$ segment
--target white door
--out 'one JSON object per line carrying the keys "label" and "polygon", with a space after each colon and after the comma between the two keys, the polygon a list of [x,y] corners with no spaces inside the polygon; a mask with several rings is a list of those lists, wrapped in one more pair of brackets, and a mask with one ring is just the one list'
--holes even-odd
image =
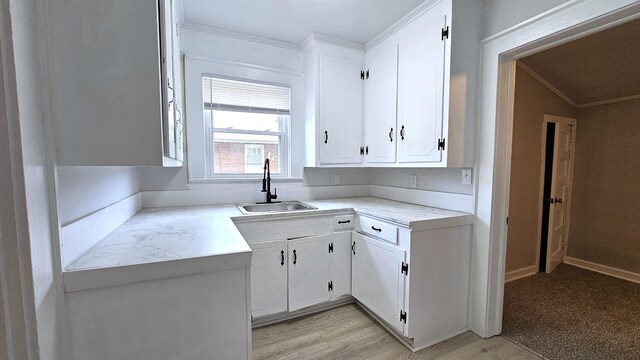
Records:
{"label": "white door", "polygon": [[320,55],[320,81],[319,96],[320,100],[319,111],[319,124],[317,129],[319,158],[321,164],[361,164],[363,159],[359,149],[362,145],[363,99],[363,81],[360,76],[364,65],[358,61],[324,55]]}
{"label": "white door", "polygon": [[253,251],[251,270],[251,301],[252,315],[256,317],[287,311],[287,264],[286,239],[281,240],[250,244]]}
{"label": "white door", "polygon": [[405,277],[401,270],[402,263],[405,259],[405,250],[354,232],[353,237],[352,272],[352,293],[355,298],[389,324],[401,332],[404,330],[404,324],[400,319],[400,311],[403,310],[404,302]]}
{"label": "white door", "polygon": [[348,295],[351,295],[351,264],[352,258],[351,254],[352,234],[351,230],[346,232],[338,232],[332,234],[333,252],[331,253],[332,273],[331,279],[333,291],[332,289],[330,296],[332,300]]}
{"label": "white door", "polygon": [[549,228],[547,245],[546,268],[546,272],[550,273],[563,261],[564,253],[564,246],[568,232],[567,215],[569,196],[569,184],[571,168],[571,156],[572,126],[564,123],[556,123],[555,132],[553,164],[552,173],[551,196],[551,200],[549,220]]}
{"label": "white door", "polygon": [[330,300],[329,282],[331,279],[331,260],[329,250],[329,245],[331,242],[331,235],[318,236],[289,240],[288,244],[289,262],[289,277],[288,281],[289,287],[289,312]]}
{"label": "white door", "polygon": [[446,41],[442,40],[441,32],[446,20],[444,15],[399,43],[398,90],[398,161],[402,163],[429,162],[441,162],[442,152],[438,148],[438,141],[442,138],[443,106],[443,98],[445,46]]}
{"label": "white door", "polygon": [[398,50],[396,45],[379,54],[368,62],[365,86],[365,120],[364,124],[365,142],[368,152],[365,157],[366,163],[396,163],[396,145],[398,131],[396,125]]}

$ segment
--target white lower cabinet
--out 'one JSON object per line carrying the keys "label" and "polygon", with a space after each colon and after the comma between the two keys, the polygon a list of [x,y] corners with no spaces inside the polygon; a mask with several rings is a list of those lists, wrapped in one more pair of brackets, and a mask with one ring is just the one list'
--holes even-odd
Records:
{"label": "white lower cabinet", "polygon": [[351,296],[351,241],[354,218],[353,214],[340,214],[336,216],[313,216],[300,218],[239,222],[236,225],[253,251],[251,274],[251,299],[252,317],[257,318],[272,315],[276,317],[282,313],[294,311],[329,301]]}
{"label": "white lower cabinet", "polygon": [[251,293],[252,315],[255,317],[287,311],[287,241],[285,239],[250,244],[253,251],[251,270]]}
{"label": "white lower cabinet", "polygon": [[289,266],[289,278],[288,282],[289,302],[289,311],[293,311],[330,300],[331,262],[331,255],[329,247],[331,243],[331,235],[323,235],[292,240],[288,240]]}
{"label": "white lower cabinet", "polygon": [[405,322],[401,321],[401,316],[404,312],[405,277],[401,267],[404,263],[406,251],[398,247],[358,233],[353,233],[352,279],[352,295],[373,312],[403,334]]}
{"label": "white lower cabinet", "polygon": [[351,253],[352,237],[352,233],[350,230],[345,232],[336,232],[332,234],[332,240],[333,246],[331,262],[332,266],[332,283],[331,300],[338,299],[338,298],[351,295],[352,285],[352,257]]}

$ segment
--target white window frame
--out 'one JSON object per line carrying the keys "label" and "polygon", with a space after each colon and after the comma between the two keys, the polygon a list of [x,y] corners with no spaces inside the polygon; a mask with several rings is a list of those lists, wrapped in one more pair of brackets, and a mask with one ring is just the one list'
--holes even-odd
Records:
{"label": "white window frame", "polygon": [[[246,171],[247,173],[249,164],[248,160],[249,154],[249,150],[254,149],[260,149],[261,161],[256,164],[261,165],[262,165],[264,161],[265,156],[264,152],[265,146],[264,144],[245,144],[244,146],[245,168],[245,173]],[[257,163],[253,163],[250,165],[254,165]]]}
{"label": "white window frame", "polygon": [[[304,127],[302,109],[303,94],[302,89],[303,75],[287,71],[221,60],[185,55],[185,85],[187,158],[189,182],[207,182],[226,181],[234,179],[245,180],[262,179],[262,174],[213,174],[213,169],[209,169],[211,152],[207,151],[212,141],[213,129],[210,123],[206,124],[202,116],[203,109],[202,76],[210,76],[252,82],[271,84],[281,86],[288,86],[291,90],[291,106],[290,117],[281,144],[280,162],[281,170],[280,174],[272,174],[272,178],[293,179],[292,173],[300,177],[304,160],[304,144],[301,140],[304,136]],[[249,131],[239,131],[245,134]],[[274,135],[283,135],[279,133]]]}

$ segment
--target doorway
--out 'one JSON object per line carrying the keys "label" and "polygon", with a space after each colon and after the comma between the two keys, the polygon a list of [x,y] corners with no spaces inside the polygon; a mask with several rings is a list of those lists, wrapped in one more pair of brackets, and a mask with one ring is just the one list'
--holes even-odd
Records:
{"label": "doorway", "polygon": [[[524,265],[534,262],[533,251],[538,252],[535,264],[524,267],[517,280],[505,284],[502,334],[548,358],[606,358],[635,359],[640,351],[638,322],[640,318],[640,251],[631,244],[637,244],[637,232],[627,230],[639,216],[640,194],[635,180],[640,173],[640,127],[635,114],[640,113],[640,85],[627,86],[625,72],[636,72],[638,34],[640,30],[640,21],[636,20],[605,31],[522,58],[517,61],[515,74],[509,208],[509,223],[507,227],[507,270],[520,260],[517,249],[527,248]],[[613,69],[598,62],[599,53],[615,54],[618,49],[631,49],[629,58]],[[538,196],[531,195],[532,187],[526,181],[535,170],[539,173]],[[527,199],[539,206],[539,217],[519,209]],[[539,237],[535,241],[531,235],[532,222],[538,224]],[[538,158],[530,144],[533,137],[538,137]],[[529,124],[532,117],[540,124],[539,134]],[[579,68],[584,75],[580,79],[572,74],[573,68]],[[575,213],[570,216],[572,203]],[[580,64],[586,58],[589,64]],[[530,245],[537,240],[538,246]]]}
{"label": "doorway", "polygon": [[574,138],[576,123],[576,119],[563,117],[545,115],[543,121],[543,137],[544,164],[541,169],[541,179],[542,193],[540,197],[541,206],[540,229],[540,239],[538,267],[539,272],[551,273],[559,264],[563,262],[566,251],[569,232],[569,218],[571,198],[571,188],[573,169]]}

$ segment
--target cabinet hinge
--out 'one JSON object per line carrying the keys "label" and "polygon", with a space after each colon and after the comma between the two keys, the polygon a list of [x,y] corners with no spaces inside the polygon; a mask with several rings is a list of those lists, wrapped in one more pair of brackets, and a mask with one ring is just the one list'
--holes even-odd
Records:
{"label": "cabinet hinge", "polygon": [[403,273],[408,276],[409,266],[409,264],[404,262],[402,262],[401,271],[401,273]]}
{"label": "cabinet hinge", "polygon": [[365,78],[365,72],[363,71],[361,71],[360,76],[363,81]]}
{"label": "cabinet hinge", "polygon": [[334,244],[332,243],[331,242],[328,246],[328,252],[331,253],[334,251],[334,246],[333,248]]}
{"label": "cabinet hinge", "polygon": [[332,281],[329,281],[328,284],[328,291],[333,291],[333,286]]}
{"label": "cabinet hinge", "polygon": [[400,313],[400,321],[406,323],[407,317],[407,313],[401,310]]}
{"label": "cabinet hinge", "polygon": [[369,79],[369,70],[367,70],[366,73],[366,79]]}
{"label": "cabinet hinge", "polygon": [[360,155],[364,155],[364,147],[360,147]]}
{"label": "cabinet hinge", "polygon": [[438,150],[443,150],[444,152],[445,148],[445,140],[443,137],[442,139],[438,139]]}
{"label": "cabinet hinge", "polygon": [[449,27],[447,26],[443,28],[442,29],[441,36],[441,40],[444,40],[446,37],[448,40],[449,36]]}

